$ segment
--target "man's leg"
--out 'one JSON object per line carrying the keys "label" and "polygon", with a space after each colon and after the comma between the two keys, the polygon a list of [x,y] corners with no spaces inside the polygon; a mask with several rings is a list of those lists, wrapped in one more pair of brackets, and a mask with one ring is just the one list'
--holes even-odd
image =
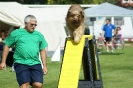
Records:
{"label": "man's leg", "polygon": [[110,45],[111,49],[110,47],[111,51],[112,52],[113,52],[113,48],[114,49],[112,41],[110,41]]}
{"label": "man's leg", "polygon": [[108,44],[110,43],[106,42],[106,48],[108,53],[109,51],[109,45]]}
{"label": "man's leg", "polygon": [[31,83],[27,82],[23,84],[19,87],[22,88],[29,88],[30,86],[30,84]]}
{"label": "man's leg", "polygon": [[108,53],[109,51],[109,45],[107,44],[109,44],[108,40],[109,42],[109,38],[107,37],[105,37],[106,45],[106,49]]}
{"label": "man's leg", "polygon": [[32,88],[42,88],[42,83],[36,82],[35,81],[32,85]]}
{"label": "man's leg", "polygon": [[113,52],[114,47],[113,46],[112,39],[113,38],[108,37],[110,38],[106,38],[107,44],[107,51],[108,53],[110,48],[111,52]]}
{"label": "man's leg", "polygon": [[41,65],[42,64],[38,64],[31,67],[31,78],[32,80],[31,79],[32,88],[42,88],[43,82],[43,71]]}
{"label": "man's leg", "polygon": [[20,87],[21,88],[29,88],[31,80],[30,75],[29,66],[21,64],[15,63],[14,66],[15,71],[17,80]]}

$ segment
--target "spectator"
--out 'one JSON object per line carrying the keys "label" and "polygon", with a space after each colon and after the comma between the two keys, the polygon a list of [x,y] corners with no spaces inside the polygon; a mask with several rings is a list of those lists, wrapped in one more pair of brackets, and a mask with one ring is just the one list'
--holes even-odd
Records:
{"label": "spectator", "polygon": [[116,38],[117,43],[120,44],[122,38],[122,34],[121,27],[117,27],[117,31]]}
{"label": "spectator", "polygon": [[0,34],[1,42],[3,42],[3,41],[7,36],[7,34],[5,30],[1,30]]}
{"label": "spectator", "polygon": [[102,33],[103,39],[105,39],[106,43],[106,48],[108,53],[109,51],[109,46],[111,51],[113,54],[113,48],[114,50],[112,43],[112,34],[114,29],[116,29],[116,28],[113,24],[112,25],[110,21],[112,21],[110,19],[106,19],[106,23],[103,28],[103,32]]}
{"label": "spectator", "polygon": [[90,35],[90,30],[88,25],[85,25],[85,29],[84,34],[86,35]]}
{"label": "spectator", "polygon": [[4,42],[4,40],[7,36],[7,34],[5,30],[1,30],[0,33],[0,63],[1,61],[2,53],[4,45],[3,40]]}

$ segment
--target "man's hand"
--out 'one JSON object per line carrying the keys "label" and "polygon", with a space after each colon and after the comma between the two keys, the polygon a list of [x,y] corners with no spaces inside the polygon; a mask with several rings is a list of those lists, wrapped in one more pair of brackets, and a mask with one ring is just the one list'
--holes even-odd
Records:
{"label": "man's hand", "polygon": [[6,63],[1,63],[0,66],[0,70],[6,70]]}
{"label": "man's hand", "polygon": [[105,38],[106,37],[102,36],[102,39],[105,40]]}
{"label": "man's hand", "polygon": [[106,43],[105,37],[102,37],[103,42]]}
{"label": "man's hand", "polygon": [[45,75],[49,72],[48,71],[47,67],[43,67],[43,71]]}

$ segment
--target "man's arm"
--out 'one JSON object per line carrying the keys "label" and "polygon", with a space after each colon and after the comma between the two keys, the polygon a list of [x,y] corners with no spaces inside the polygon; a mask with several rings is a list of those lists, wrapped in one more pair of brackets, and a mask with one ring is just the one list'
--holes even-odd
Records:
{"label": "man's arm", "polygon": [[104,37],[105,31],[102,31],[102,37]]}
{"label": "man's arm", "polygon": [[2,54],[2,60],[0,65],[0,69],[6,69],[6,62],[7,56],[9,52],[9,47],[6,45],[5,44]]}
{"label": "man's arm", "polygon": [[43,69],[45,75],[46,74],[48,73],[47,64],[47,63],[46,50],[44,49],[40,51],[40,54],[43,65]]}
{"label": "man's arm", "polygon": [[116,34],[117,28],[114,28],[112,31],[112,33]]}
{"label": "man's arm", "polygon": [[104,38],[105,31],[102,31],[102,39],[104,42],[105,43],[106,43],[105,36]]}

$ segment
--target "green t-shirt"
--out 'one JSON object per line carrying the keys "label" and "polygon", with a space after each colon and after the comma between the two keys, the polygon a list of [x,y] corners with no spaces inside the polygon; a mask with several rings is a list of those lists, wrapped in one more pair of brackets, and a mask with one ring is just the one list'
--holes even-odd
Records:
{"label": "green t-shirt", "polygon": [[7,46],[11,47],[15,45],[15,51],[13,56],[14,58],[14,63],[18,63],[27,65],[32,66],[30,65],[40,64],[39,56],[40,50],[41,50],[47,47],[48,45],[43,35],[39,32],[35,30],[33,30],[35,31],[31,33],[26,30],[23,28],[15,30],[4,40],[4,42]]}

